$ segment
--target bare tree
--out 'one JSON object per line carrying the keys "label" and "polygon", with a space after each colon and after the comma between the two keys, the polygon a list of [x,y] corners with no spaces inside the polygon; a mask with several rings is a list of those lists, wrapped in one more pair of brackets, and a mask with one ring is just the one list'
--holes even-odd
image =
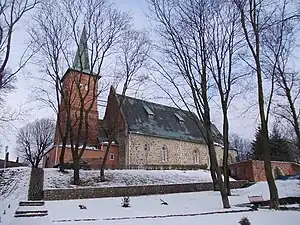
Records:
{"label": "bare tree", "polygon": [[14,86],[16,82],[16,76],[11,73],[10,70],[6,69],[0,74],[1,83],[0,81],[0,102],[4,102],[5,101],[4,96],[8,93],[15,89],[15,86]]}
{"label": "bare tree", "polygon": [[229,138],[230,142],[230,147],[236,150],[237,152],[237,157],[238,157],[237,161],[243,161],[248,160],[250,159],[249,154],[251,150],[251,141],[242,137],[237,134],[233,133],[234,134],[231,134]]}
{"label": "bare tree", "polygon": [[[34,23],[30,30],[32,43],[36,44],[31,46],[34,48],[39,48],[40,50],[36,56],[35,60],[37,64],[46,76],[37,78],[42,85],[35,88],[35,99],[41,102],[43,106],[50,107],[55,112],[57,124],[56,127],[57,133],[59,133],[59,137],[55,137],[54,142],[57,138],[61,142],[60,171],[64,171],[63,164],[64,166],[64,155],[68,139],[69,129],[67,129],[70,117],[64,117],[65,123],[61,123],[62,117],[62,110],[61,108],[64,101],[65,105],[69,105],[73,102],[68,102],[67,93],[63,91],[63,84],[62,79],[65,71],[70,64],[70,59],[66,57],[71,51],[70,47],[71,37],[67,29],[64,29],[66,23],[66,19],[62,15],[56,2],[54,1],[48,3],[44,1],[38,9],[39,13],[33,17]],[[69,109],[67,106],[65,110]]]}
{"label": "bare tree", "polygon": [[27,55],[27,48],[22,55],[20,61],[19,66],[16,70],[12,71],[8,70],[7,66],[10,58],[12,43],[13,43],[12,39],[15,27],[29,11],[33,9],[39,2],[38,0],[4,0],[0,2],[0,92],[2,88],[3,89],[7,90],[11,89],[12,85],[16,78],[15,76],[25,65],[33,54]]}
{"label": "bare tree", "polygon": [[[11,50],[13,43],[13,34],[14,34],[16,25],[18,25],[25,15],[31,10],[38,4],[38,0],[1,0],[0,3],[0,124],[1,130],[8,130],[12,128],[13,122],[20,118],[21,112],[21,108],[14,110],[9,108],[5,102],[5,98],[6,94],[10,93],[15,87],[16,79],[16,75],[25,65],[32,56],[33,52],[28,54],[28,49],[26,49],[21,56],[20,60],[19,65],[16,69],[12,70],[8,67],[9,62],[11,57]],[[4,137],[5,135],[1,131],[0,132]]]}
{"label": "bare tree", "polygon": [[[228,195],[231,195],[230,188],[228,168],[229,148],[229,126],[228,111],[232,101],[236,95],[240,94],[240,92],[246,92],[246,88],[242,88],[245,79],[248,74],[246,72],[244,75],[241,68],[243,64],[241,60],[239,59],[238,54],[241,48],[241,36],[238,27],[238,18],[236,9],[231,1],[215,1],[212,5],[214,15],[208,25],[209,30],[207,36],[207,40],[211,54],[208,64],[209,71],[211,74],[215,82],[215,86],[219,95],[218,97],[221,105],[223,120],[223,143],[224,147],[223,152],[223,164],[224,184]],[[238,68],[234,65],[239,65]]]}
{"label": "bare tree", "polygon": [[15,109],[12,108],[8,106],[6,102],[1,102],[0,100],[0,137],[1,135],[3,139],[7,139],[10,132],[15,129],[15,125],[14,125],[16,121],[20,121],[24,116],[27,112],[23,107],[18,107]]}
{"label": "bare tree", "polygon": [[293,70],[293,53],[297,49],[296,34],[299,28],[298,24],[299,20],[286,18],[291,17],[291,8],[294,8],[292,2],[288,0],[284,0],[276,13],[277,22],[272,26],[268,27],[268,32],[265,33],[263,37],[264,51],[265,61],[268,69],[269,79],[272,79],[277,88],[275,93],[277,98],[277,103],[274,108],[274,115],[285,120],[293,127],[296,136],[298,153],[300,153],[300,129],[299,125],[300,113],[300,109],[298,106],[300,102],[300,76],[299,72]]}
{"label": "bare tree", "polygon": [[17,139],[16,141],[17,145],[16,150],[18,154],[24,161],[29,163],[33,168],[38,168],[39,165],[44,155],[46,149],[51,145],[54,134],[54,127],[55,129],[54,123],[52,119],[40,119],[28,124],[24,127],[20,129],[17,135]]}
{"label": "bare tree", "polygon": [[[264,151],[264,164],[266,176],[269,188],[270,196],[270,208],[278,209],[279,206],[278,193],[277,189],[272,172],[271,161],[271,153],[270,147],[268,143],[269,136],[268,131],[268,112],[270,107],[271,101],[269,101],[269,105],[267,110],[265,110],[265,99],[263,84],[263,79],[262,56],[262,45],[261,43],[263,34],[266,30],[267,27],[271,25],[273,21],[271,19],[273,14],[276,9],[277,4],[274,2],[266,0],[261,1],[253,0],[234,0],[240,15],[241,25],[246,41],[249,50],[250,50],[253,60],[254,65],[253,67],[255,71],[257,80],[257,93],[259,109],[261,133],[261,140]],[[269,7],[272,5],[274,7]]]}
{"label": "bare tree", "polygon": [[160,52],[162,52],[163,57],[153,59],[159,68],[157,72],[161,74],[173,90],[168,91],[166,86],[162,85],[162,82],[158,82],[167,95],[172,99],[174,104],[179,107],[178,102],[183,103],[184,107],[190,112],[195,111],[203,124],[197,124],[208,147],[210,159],[210,169],[214,185],[219,187],[224,208],[230,208],[228,197],[217,161],[214,143],[214,139],[210,111],[209,101],[211,97],[209,92],[212,85],[212,79],[209,75],[208,67],[209,59],[211,55],[207,36],[209,31],[209,24],[214,16],[214,11],[213,2],[200,0],[190,0],[186,1],[176,0],[169,1],[161,0],[149,0],[154,19],[158,24],[157,30],[162,39],[162,43],[159,47]]}
{"label": "bare tree", "polygon": [[[35,19],[36,23],[32,28],[31,34],[34,42],[40,44],[40,59],[42,60],[39,64],[43,70],[48,80],[46,80],[55,91],[55,95],[52,97],[50,92],[43,89],[39,89],[45,94],[46,98],[41,99],[45,102],[49,96],[50,101],[48,101],[56,111],[58,123],[63,127],[57,127],[60,131],[60,139],[64,145],[70,145],[73,160],[74,170],[74,183],[79,185],[79,161],[90,141],[89,117],[91,117],[97,103],[97,99],[100,93],[98,90],[98,82],[105,72],[108,61],[118,48],[122,36],[127,29],[130,21],[128,14],[119,12],[112,4],[105,0],[98,1],[94,0],[84,1],[77,1],[65,0],[63,1],[54,1],[48,4],[45,1],[40,9],[39,15]],[[72,51],[74,46],[78,48],[73,65],[71,62]],[[84,23],[86,25],[80,38],[78,35]],[[64,77],[65,71],[70,67],[68,77]],[[61,164],[64,157],[62,152],[60,158]],[[98,124],[98,114],[95,119]]]}
{"label": "bare tree", "polygon": [[121,108],[124,100],[126,92],[133,87],[138,85],[146,80],[147,76],[141,74],[140,72],[147,66],[148,58],[150,51],[150,42],[145,32],[141,32],[136,30],[131,29],[125,32],[120,46],[120,51],[118,55],[116,77],[115,75],[116,83],[116,87],[111,89],[111,94],[115,96],[115,88],[121,88],[121,97],[118,101],[117,111],[113,111],[107,110],[104,119],[104,130],[107,136],[108,143],[101,168],[100,175],[101,182],[105,180],[104,171],[109,151],[113,142],[114,141],[119,140],[119,134],[126,132],[122,128],[121,123],[123,122],[121,116]]}

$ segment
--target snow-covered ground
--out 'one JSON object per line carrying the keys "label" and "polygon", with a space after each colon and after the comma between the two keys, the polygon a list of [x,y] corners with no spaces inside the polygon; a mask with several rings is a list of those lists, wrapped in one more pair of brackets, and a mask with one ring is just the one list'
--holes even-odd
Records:
{"label": "snow-covered ground", "polygon": [[[26,167],[17,167],[19,168],[0,169],[0,215],[2,222],[1,224],[9,221],[13,215],[17,207],[20,200],[26,200],[28,191],[29,184],[30,174],[31,169]],[[10,205],[10,208],[7,207]],[[4,213],[5,210],[5,215]]]}
{"label": "snow-covered ground", "polygon": [[[222,211],[227,211],[223,209],[219,193],[211,191],[203,192],[160,195],[130,197],[131,208],[125,208],[121,207],[121,198],[84,199],[80,200],[58,201],[47,201],[44,208],[48,210],[49,216],[38,218],[14,218],[13,214],[17,208],[16,201],[20,199],[26,199],[28,187],[30,169],[24,168],[17,169],[14,178],[7,182],[13,186],[5,185],[7,191],[1,197],[1,210],[6,209],[7,213],[5,215],[1,215],[2,219],[0,225],[38,225],[43,224],[80,225],[78,224],[95,225],[169,225],[169,224],[180,225],[185,224],[190,225],[207,224],[238,225],[239,220],[244,216],[248,217],[252,225],[299,225],[300,217],[300,211],[278,211],[262,210],[251,212],[245,212],[222,214],[199,215],[200,213]],[[238,204],[247,203],[249,195],[262,195],[265,200],[269,198],[267,182],[259,182],[252,186],[244,189],[236,189],[232,191],[233,196],[230,196],[231,210],[237,210],[246,209],[235,206]],[[295,196],[300,196],[300,184],[298,180],[287,180],[285,181],[276,181],[280,197]],[[200,175],[196,173],[198,171],[189,171],[187,176],[194,176],[198,177],[198,183]],[[78,205],[84,205],[88,208],[82,211]],[[169,204],[167,205],[161,205],[161,198]],[[8,204],[12,205],[11,209],[7,209]],[[141,174],[147,173],[147,171],[141,171]],[[149,171],[155,173],[164,171]]]}
{"label": "snow-covered ground", "polygon": [[[300,211],[278,211],[262,210],[251,212],[205,215],[194,215],[200,213],[222,211],[227,211],[222,208],[220,196],[218,192],[206,191],[208,192],[185,193],[147,196],[131,197],[131,208],[125,208],[121,207],[121,198],[85,199],[80,200],[58,201],[52,201],[46,202],[46,207],[49,211],[49,215],[43,218],[27,219],[16,219],[13,224],[66,224],[71,225],[76,224],[99,225],[103,224],[108,225],[167,225],[172,224],[177,225],[186,224],[190,225],[207,224],[238,225],[239,220],[244,216],[248,217],[252,225],[299,225],[300,217]],[[244,189],[237,189],[233,190],[233,196],[230,197],[230,202],[233,210],[247,209],[238,207],[235,205],[248,202],[248,195],[263,195],[264,199],[269,199],[268,190],[266,182],[260,182],[252,186]],[[300,196],[300,185],[298,180],[289,180],[287,181],[276,181],[280,197],[293,196]],[[84,205],[88,208],[82,211],[78,205]],[[161,205],[161,198],[169,204],[167,205]]]}
{"label": "snow-covered ground", "polygon": [[[186,171],[178,170],[106,170],[105,173],[106,182],[100,182],[99,177],[99,170],[80,170],[80,178],[83,186],[90,187],[101,187],[122,186],[141,185],[164,184],[192,183],[207,182],[211,182],[210,172],[206,170],[190,170]],[[44,189],[57,188],[75,188],[77,187],[71,184],[73,173],[72,171],[67,171],[70,173],[64,174],[60,173],[57,169],[50,168],[44,170],[45,177],[44,178]]]}
{"label": "snow-covered ground", "polygon": [[6,200],[12,200],[25,199],[27,198],[27,194],[29,183],[30,173],[31,169],[27,167],[17,167],[19,168],[0,169],[0,201],[2,202]]}

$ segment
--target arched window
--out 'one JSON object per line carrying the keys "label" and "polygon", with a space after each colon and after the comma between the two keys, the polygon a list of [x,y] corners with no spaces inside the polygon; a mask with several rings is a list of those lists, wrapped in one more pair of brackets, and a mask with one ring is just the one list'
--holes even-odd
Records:
{"label": "arched window", "polygon": [[199,151],[195,149],[194,152],[194,164],[199,164]]}
{"label": "arched window", "polygon": [[167,162],[167,149],[166,145],[163,145],[162,150],[162,162]]}

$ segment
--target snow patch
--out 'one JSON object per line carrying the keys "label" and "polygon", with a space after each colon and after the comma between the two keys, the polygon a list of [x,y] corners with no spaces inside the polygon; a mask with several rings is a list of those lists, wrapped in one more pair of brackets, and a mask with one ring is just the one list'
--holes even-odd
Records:
{"label": "snow patch", "polygon": [[[111,187],[124,186],[147,185],[153,185],[174,184],[191,183],[212,182],[211,176],[209,171],[205,170],[189,170],[185,171],[181,170],[105,170],[105,177],[107,181],[101,183],[99,178],[100,170],[80,170],[80,177],[83,186],[88,187]],[[73,171],[69,170],[67,174],[62,173],[58,172],[58,169],[48,168],[43,170],[45,175],[44,180],[44,189],[59,188],[74,188],[79,187],[71,184],[72,183]]]}
{"label": "snow patch", "polygon": [[[291,211],[287,212],[279,212],[267,210],[260,210],[257,212],[233,213],[229,214],[219,214],[200,216],[193,216],[145,219],[134,219],[134,217],[144,217],[168,215],[179,215],[232,210],[239,210],[243,209],[234,205],[248,202],[248,195],[262,194],[268,200],[268,188],[266,182],[260,182],[252,186],[244,189],[237,189],[233,190],[233,196],[229,197],[232,208],[227,210],[222,208],[220,193],[211,191],[203,192],[185,193],[145,196],[130,197],[130,208],[125,208],[121,207],[122,198],[112,198],[90,199],[59,201],[52,201],[46,202],[49,212],[49,216],[52,221],[63,220],[72,220],[67,224],[80,224],[80,222],[76,223],[75,220],[87,219],[94,220],[83,224],[121,224],[125,225],[152,224],[154,225],[159,224],[163,225],[174,224],[174,225],[185,224],[194,225],[199,224],[218,224],[227,225],[238,224],[238,222],[243,216],[247,216],[254,225],[280,225],[284,224],[295,225],[299,225],[300,213]],[[300,191],[299,182],[295,180],[290,182],[284,181],[276,181],[280,197],[299,195]],[[126,217],[133,218],[128,220],[104,221],[105,218],[121,218]],[[86,205],[87,210],[80,210],[78,205]],[[161,198],[169,205],[161,205]]]}
{"label": "snow patch", "polygon": [[[19,167],[15,168],[0,169],[0,207],[0,216],[3,224],[10,224],[13,219],[13,216],[18,207],[19,201],[23,200],[27,200],[27,196],[28,192],[30,176],[31,169],[26,167]],[[5,215],[4,213],[5,210]]]}

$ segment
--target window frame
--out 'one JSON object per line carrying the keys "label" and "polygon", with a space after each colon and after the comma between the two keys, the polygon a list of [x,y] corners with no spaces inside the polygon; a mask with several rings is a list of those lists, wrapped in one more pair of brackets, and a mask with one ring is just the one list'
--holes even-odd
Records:
{"label": "window frame", "polygon": [[185,120],[183,118],[179,113],[175,112],[174,113],[175,117],[176,117],[180,124],[184,124]]}
{"label": "window frame", "polygon": [[201,164],[200,163],[200,155],[198,150],[194,150],[193,153],[194,164],[197,165]]}
{"label": "window frame", "polygon": [[[114,153],[110,153],[110,159],[111,161],[115,160],[115,154]],[[113,156],[113,157],[112,158],[112,156]]]}
{"label": "window frame", "polygon": [[143,107],[147,114],[149,119],[154,119],[155,118],[155,114],[154,113],[150,108],[149,106],[145,105],[143,105]]}
{"label": "window frame", "polygon": [[161,151],[162,155],[162,162],[167,162],[168,160],[168,154],[167,147],[168,146],[164,145],[162,147],[162,153]]}

